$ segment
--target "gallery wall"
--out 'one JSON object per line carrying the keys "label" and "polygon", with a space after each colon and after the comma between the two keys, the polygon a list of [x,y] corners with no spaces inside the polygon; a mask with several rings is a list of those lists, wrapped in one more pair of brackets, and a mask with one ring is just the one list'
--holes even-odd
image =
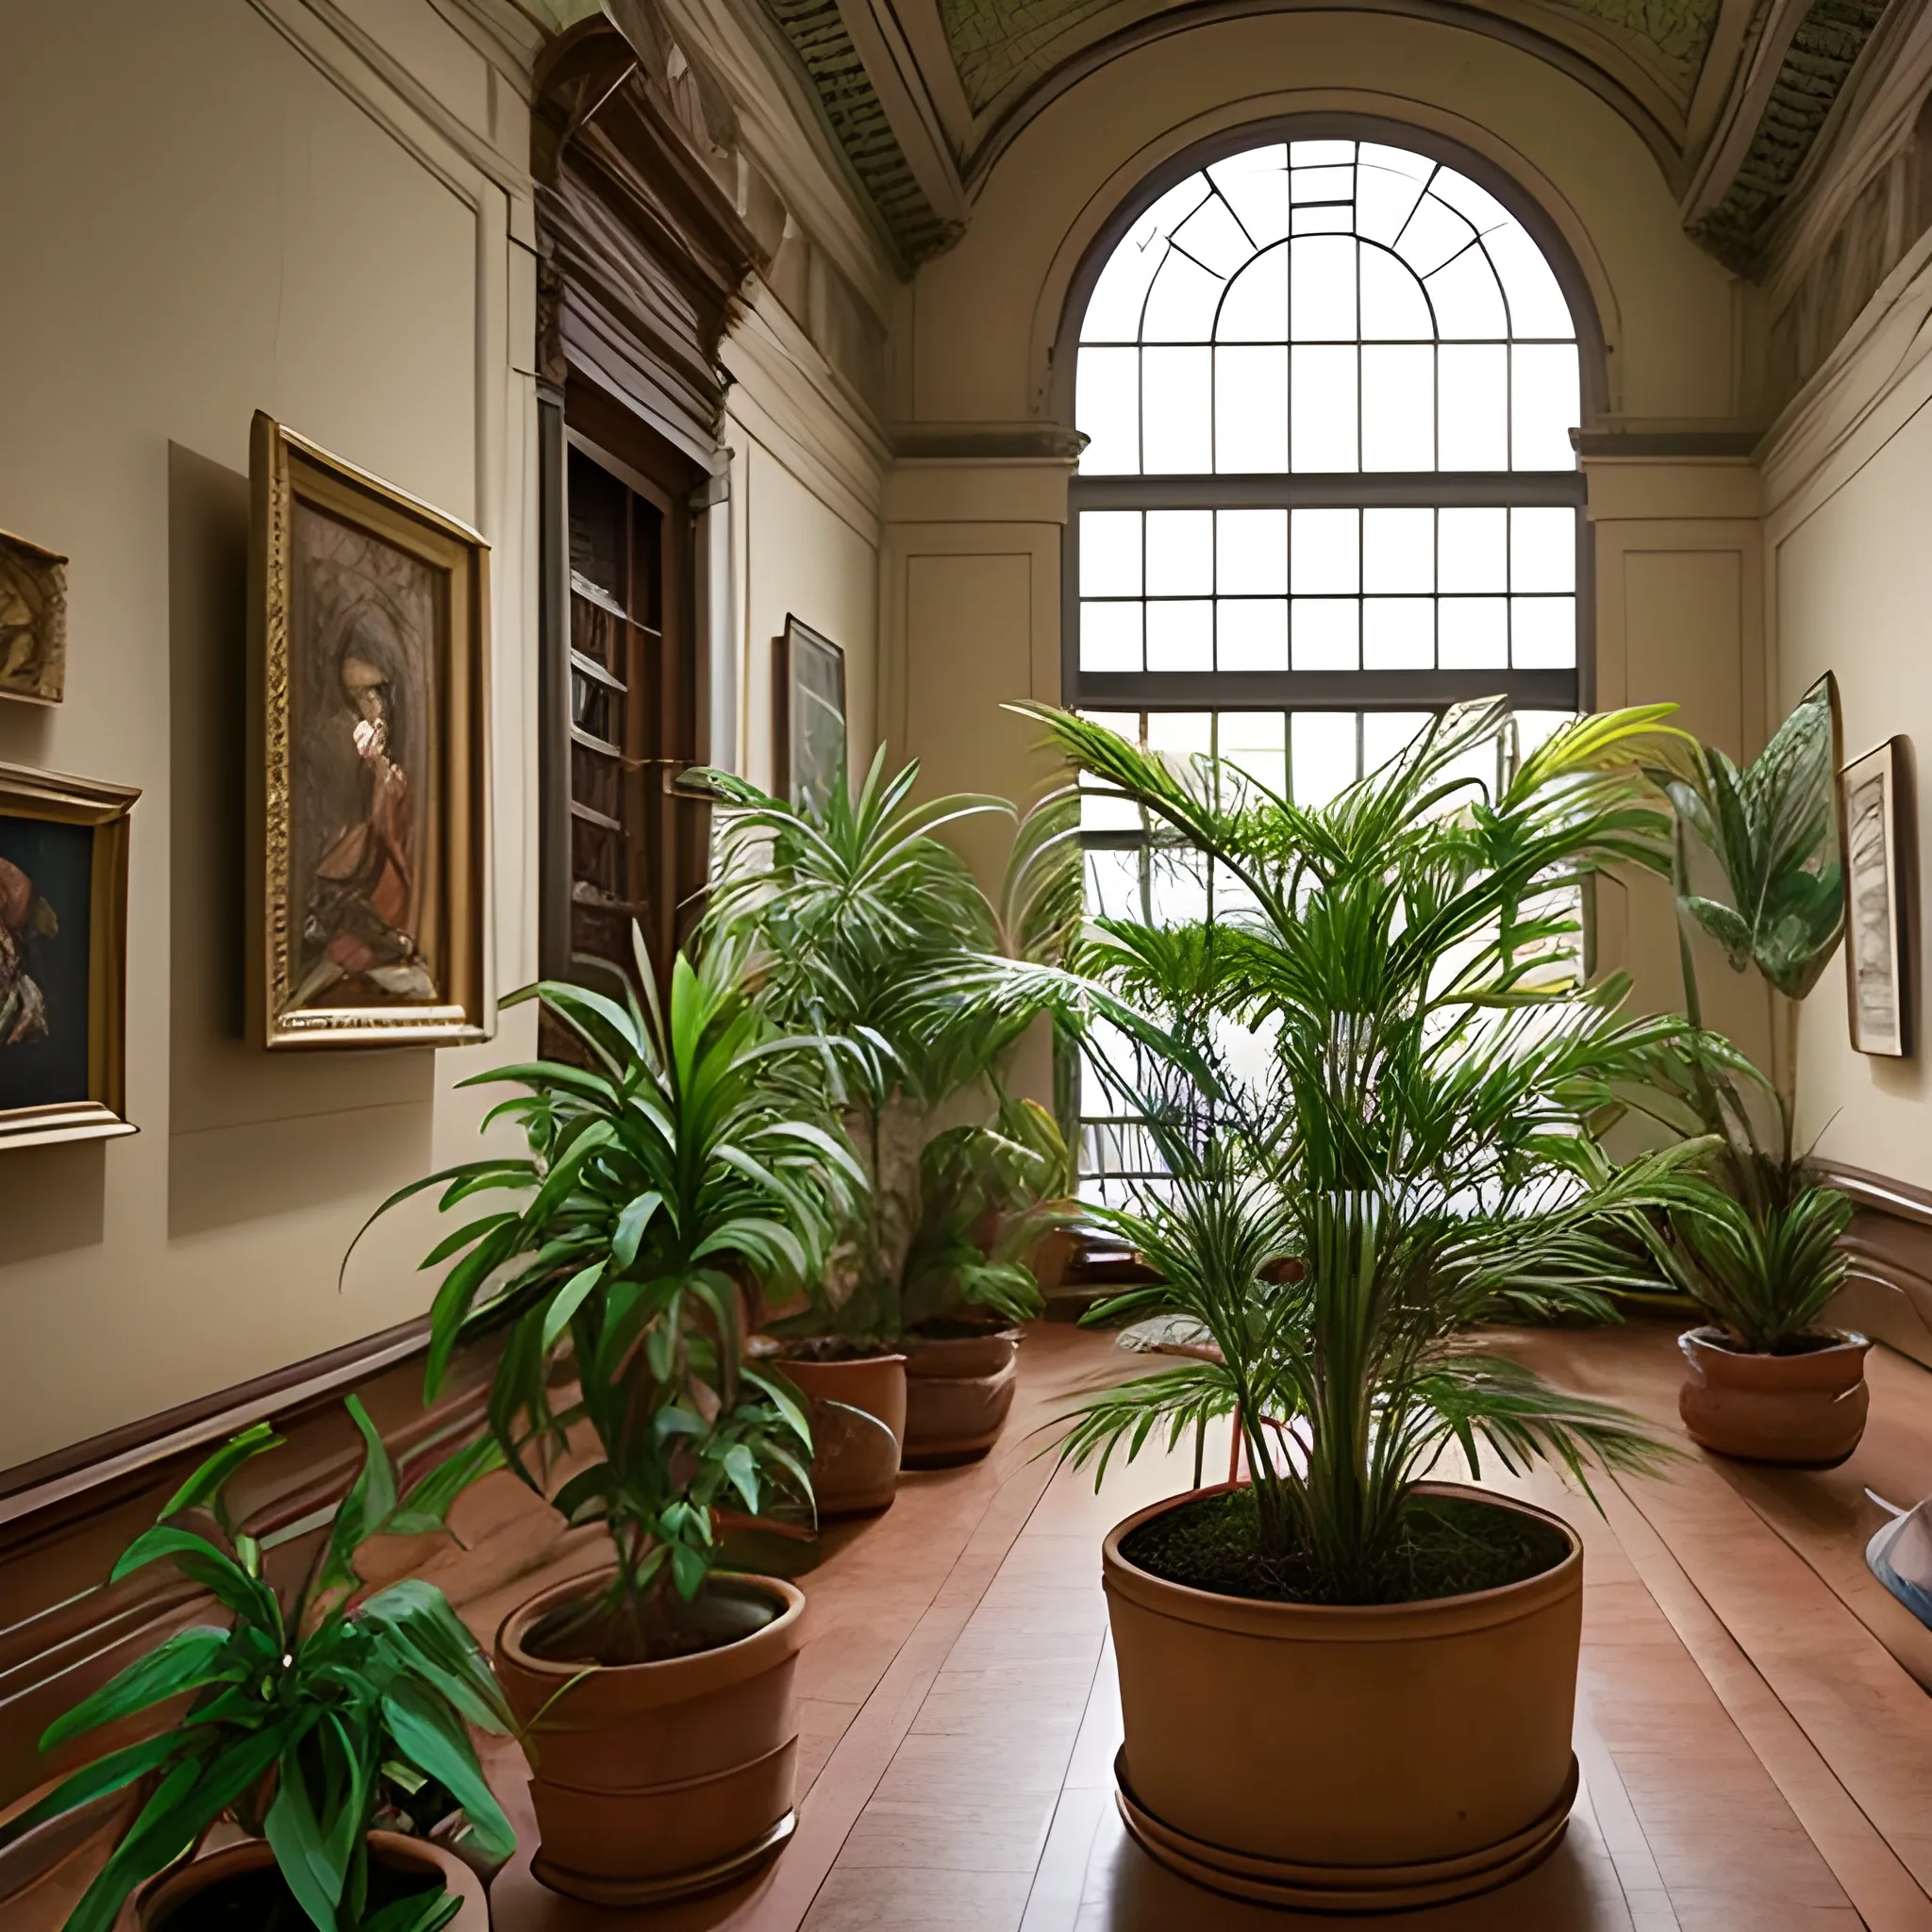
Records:
{"label": "gallery wall", "polygon": [[0,759],[135,785],[127,1001],[127,1111],[136,1138],[0,1155],[0,1312],[7,1337],[0,1468],[395,1324],[425,1307],[431,1283],[413,1270],[420,1225],[378,1235],[337,1281],[355,1229],[384,1194],[431,1163],[468,1152],[480,1105],[451,1091],[460,1076],[527,1048],[528,1015],[513,1012],[487,1048],[269,1057],[241,1041],[248,432],[258,408],[480,530],[492,546],[492,987],[518,985],[533,968],[533,234],[523,102],[428,0],[387,0],[343,40],[297,0],[172,0],[163,8],[68,0],[8,13],[0,79],[0,215],[14,295],[0,307],[7,402],[0,438],[0,526],[70,556],[67,700],[47,710],[0,700]]}

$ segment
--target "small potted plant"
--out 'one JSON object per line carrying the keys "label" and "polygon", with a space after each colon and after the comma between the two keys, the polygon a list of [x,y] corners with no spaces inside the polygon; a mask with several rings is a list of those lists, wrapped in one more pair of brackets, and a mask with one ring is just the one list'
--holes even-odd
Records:
{"label": "small potted plant", "polygon": [[1839,1244],[1853,1217],[1850,1199],[1810,1174],[1795,1137],[1798,1011],[1840,944],[1844,918],[1836,690],[1828,675],[1812,687],[1754,762],[1740,771],[1721,750],[1702,746],[1689,765],[1660,778],[1676,812],[1674,876],[1686,1013],[1698,1028],[1704,1021],[1692,936],[1700,930],[1718,941],[1732,970],[1759,975],[1774,1014],[1775,1078],[1767,1078],[1728,1041],[1701,1031],[1661,1052],[1653,1077],[1674,1103],[1671,1124],[1707,1138],[1712,1149],[1694,1197],[1659,1224],[1653,1248],[1669,1279],[1714,1319],[1680,1338],[1688,1371],[1678,1405],[1687,1430],[1703,1447],[1742,1458],[1802,1467],[1834,1467],[1858,1445],[1870,1403],[1862,1368],[1870,1341],[1822,1321],[1847,1271]]}
{"label": "small potted plant", "polygon": [[426,1187],[441,1187],[443,1210],[508,1190],[515,1205],[487,1208],[437,1245],[425,1266],[455,1260],[434,1304],[427,1388],[432,1396],[453,1351],[473,1335],[502,1334],[489,1422],[510,1469],[575,1524],[602,1524],[611,1558],[596,1572],[552,1586],[510,1614],[495,1640],[496,1671],[525,1739],[541,1843],[532,1870],[550,1888],[599,1905],[646,1904],[724,1884],[775,1853],[791,1830],[797,1724],[791,1686],[804,1598],[790,1583],[722,1570],[717,1515],[731,1503],[755,1515],[774,1486],[809,1504],[808,1420],[783,1382],[741,1362],[743,1283],[786,1287],[816,1274],[863,1174],[819,1103],[815,1058],[834,1042],[777,1036],[741,992],[741,957],[721,944],[696,966],[680,955],[661,1011],[640,939],[636,977],[619,999],[582,986],[546,982],[527,991],[584,1045],[588,1067],[539,1061],[474,1076],[522,1090],[494,1109],[518,1123],[527,1153],[468,1162],[403,1189],[380,1212]]}
{"label": "small potted plant", "polygon": [[1102,1559],[1126,1729],[1117,1771],[1126,1823],[1150,1856],[1200,1884],[1285,1907],[1362,1913],[1432,1905],[1491,1889],[1524,1872],[1558,1841],[1577,1785],[1571,1736],[1581,1612],[1581,1543],[1557,1517],[1433,1474],[1443,1455],[1642,1469],[1660,1454],[1631,1415],[1555,1389],[1475,1342],[1477,1324],[1524,1310],[1608,1317],[1601,1284],[1628,1276],[1628,1223],[1673,1201],[1695,1141],[1611,1167],[1591,1130],[1681,1021],[1620,1019],[1624,981],[1586,986],[1576,972],[1574,885],[1581,874],[1622,860],[1662,866],[1668,828],[1631,767],[1669,708],[1580,719],[1519,760],[1507,706],[1452,709],[1390,765],[1317,810],[1279,798],[1225,763],[1173,770],[1090,720],[1029,706],[1091,783],[1142,807],[1166,836],[1163,863],[1222,866],[1246,903],[1215,924],[1167,929],[1101,921],[1122,986],[1194,1023],[1204,1054],[1230,1025],[1268,1041],[1267,1073],[1202,1083],[1150,1060],[1139,1112],[1167,1172],[1134,1209],[1098,1211],[1158,1278],[1094,1311],[1095,1320],[1162,1311],[1189,1318],[1212,1340],[1200,1357],[1093,1396],[1071,1420],[1064,1455],[1098,1464],[1231,1417],[1249,1475],[1139,1510],[1106,1537]]}
{"label": "small potted plant", "polygon": [[791,807],[723,772],[703,776],[728,811],[724,863],[707,915],[709,930],[748,943],[758,1004],[782,1026],[841,1037],[853,1051],[826,1063],[830,1100],[842,1113],[869,1180],[804,1308],[769,1322],[759,1346],[812,1401],[818,1449],[813,1476],[822,1515],[849,1514],[890,1505],[901,1459],[948,1462],[986,1453],[1010,1407],[1018,1326],[1043,1307],[1027,1257],[1066,1215],[1064,1141],[1051,1115],[1007,1093],[1002,1075],[1020,1038],[1044,1013],[1071,1027],[1082,994],[1051,957],[1069,930],[1068,878],[1077,914],[1077,851],[1064,801],[1035,811],[1021,828],[997,911],[937,829],[972,816],[1013,813],[1006,801],[964,793],[915,805],[916,763],[887,778],[881,751],[855,799],[840,783],[822,806]]}
{"label": "small potted plant", "polygon": [[[419,1807],[425,1789],[441,1790],[485,1857],[501,1861],[515,1848],[511,1830],[482,1775],[466,1725],[505,1732],[511,1721],[480,1650],[437,1588],[412,1578],[369,1592],[357,1567],[369,1539],[440,1531],[456,1495],[496,1459],[488,1441],[463,1450],[399,1496],[394,1468],[367,1415],[353,1396],[347,1407],[365,1441],[364,1465],[322,1535],[308,1519],[259,1540],[241,1526],[226,1491],[238,1471],[281,1442],[265,1423],[235,1438],[194,1473],[113,1567],[110,1582],[163,1560],[215,1600],[230,1621],[179,1630],[55,1723],[41,1740],[43,1751],[188,1699],[174,1726],[92,1759],[0,1829],[0,1845],[99,1797],[133,1787],[143,1800],[66,1924],[66,1932],[173,1924],[185,1908],[218,1924],[334,1932],[488,1932],[488,1908],[477,1874],[443,1844],[371,1827],[380,1815]],[[317,1545],[293,1580],[279,1580],[277,1550],[309,1535]],[[241,1843],[197,1858],[203,1840],[225,1817],[251,1835]]]}

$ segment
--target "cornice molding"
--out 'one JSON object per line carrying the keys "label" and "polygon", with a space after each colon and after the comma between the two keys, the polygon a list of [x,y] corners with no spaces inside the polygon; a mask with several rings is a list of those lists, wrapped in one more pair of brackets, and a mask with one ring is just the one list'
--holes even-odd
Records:
{"label": "cornice molding", "polygon": [[993,463],[1004,465],[1037,462],[1074,466],[1090,439],[1084,433],[1068,425],[1031,423],[1016,425],[904,425],[895,426],[891,444],[900,462]]}

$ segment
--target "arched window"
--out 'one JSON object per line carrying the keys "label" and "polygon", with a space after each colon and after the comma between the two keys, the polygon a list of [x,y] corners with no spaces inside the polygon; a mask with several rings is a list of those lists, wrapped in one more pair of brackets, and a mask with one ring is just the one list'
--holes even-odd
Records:
{"label": "arched window", "polygon": [[[1381,762],[1447,704],[1501,692],[1514,700],[1524,749],[1584,701],[1582,484],[1570,437],[1581,415],[1577,315],[1550,259],[1517,214],[1462,170],[1404,145],[1388,139],[1292,139],[1245,146],[1196,169],[1147,204],[1090,267],[1075,344],[1074,420],[1089,440],[1069,495],[1065,675],[1066,701],[1159,751],[1217,751],[1299,801],[1318,803]],[[1149,858],[1145,829],[1116,802],[1088,802],[1089,901],[1141,918],[1198,916],[1213,908],[1216,880]],[[1101,1149],[1090,1132],[1090,1174],[1134,1171]]]}

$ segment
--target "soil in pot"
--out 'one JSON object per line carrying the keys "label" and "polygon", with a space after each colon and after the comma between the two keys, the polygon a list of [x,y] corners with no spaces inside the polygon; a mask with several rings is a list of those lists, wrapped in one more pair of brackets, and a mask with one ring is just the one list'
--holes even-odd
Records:
{"label": "soil in pot", "polygon": [[[1417,1603],[1485,1591],[1525,1580],[1559,1565],[1571,1552],[1571,1539],[1553,1524],[1459,1496],[1424,1496],[1406,1512],[1393,1546],[1363,1591],[1350,1601],[1359,1605]],[[1268,1602],[1330,1604],[1307,1557],[1296,1552],[1282,1559],[1261,1552],[1254,1489],[1243,1486],[1199,1497],[1148,1520],[1121,1541],[1121,1557],[1166,1581],[1227,1596]]]}
{"label": "soil in pot", "polygon": [[749,1579],[713,1575],[689,1603],[674,1591],[657,1591],[641,1602],[589,1593],[567,1598],[547,1610],[521,1634],[522,1646],[545,1662],[614,1668],[693,1656],[748,1638],[778,1618],[785,1606]]}
{"label": "soil in pot", "polygon": [[947,1318],[924,1324],[907,1337],[908,1407],[902,1465],[913,1469],[944,1468],[984,1457],[996,1441],[1011,1408],[1017,1386],[1017,1353],[1021,1331],[1001,1324]]}
{"label": "soil in pot", "polygon": [[[792,1689],[805,1598],[793,1587],[774,1579],[714,1574],[700,1596],[708,1645],[647,1661],[614,1665],[587,1661],[580,1647],[590,1624],[571,1614],[575,1606],[599,1599],[611,1578],[608,1573],[558,1585],[513,1612],[497,1636],[495,1658],[499,1681],[527,1737],[533,1798],[541,1841],[531,1867],[536,1879],[554,1890],[599,1906],[646,1905],[729,1883],[774,1854],[792,1829],[797,1726]],[[750,1634],[724,1636],[726,1625],[747,1625]]]}
{"label": "soil in pot", "polygon": [[1790,1467],[1830,1468],[1847,1459],[1861,1441],[1870,1405],[1863,1366],[1871,1343],[1863,1335],[1827,1331],[1792,1337],[1777,1353],[1753,1353],[1738,1348],[1723,1329],[1707,1326],[1684,1333],[1678,1340],[1689,1372],[1680,1391],[1679,1412],[1689,1434],[1704,1448],[1737,1458]]}
{"label": "soil in pot", "polygon": [[[1405,1576],[1384,1575],[1384,1601],[1364,1605],[1298,1602],[1281,1592],[1306,1580],[1256,1574],[1250,1498],[1225,1486],[1153,1506],[1117,1525],[1103,1544],[1103,1570],[1123,1702],[1124,1744],[1117,1764],[1121,1808],[1133,1836],[1154,1858],[1196,1883],[1279,1907],[1341,1914],[1376,1914],[1439,1905],[1507,1885],[1548,1855],[1561,1838],[1577,1786],[1571,1739],[1581,1623],[1582,1545],[1565,1524],[1527,1506],[1459,1486],[1429,1484],[1418,1494]],[[1197,1578],[1170,1581],[1153,1563]]]}
{"label": "soil in pot", "polygon": [[874,1344],[830,1337],[781,1341],[759,1337],[753,1344],[754,1358],[783,1372],[807,1400],[814,1444],[811,1476],[820,1519],[873,1512],[888,1507],[893,1499],[907,1424],[906,1357]]}
{"label": "soil in pot", "polygon": [[[201,1858],[155,1881],[142,1891],[133,1913],[124,1912],[119,1924],[138,1924],[143,1932],[313,1932],[312,1922],[290,1890],[266,1842],[251,1840]],[[385,1831],[370,1836],[367,1917],[400,1900],[442,1890],[458,1895],[461,1907],[448,1932],[487,1932],[488,1909],[481,1882],[468,1867],[444,1849]]]}

